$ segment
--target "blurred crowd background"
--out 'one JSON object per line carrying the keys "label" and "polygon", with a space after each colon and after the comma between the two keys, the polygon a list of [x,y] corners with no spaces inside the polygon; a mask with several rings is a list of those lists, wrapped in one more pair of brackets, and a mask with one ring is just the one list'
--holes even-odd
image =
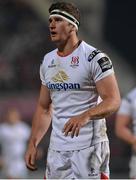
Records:
{"label": "blurred crowd background", "polygon": [[[7,109],[14,107],[20,111],[23,120],[31,127],[32,117],[35,109],[40,87],[39,68],[44,55],[46,53],[54,48],[54,46],[50,41],[48,26],[48,9],[53,0],[0,0],[0,123],[6,121],[5,116]],[[136,62],[135,43],[136,38],[135,34],[136,30],[136,23],[135,19],[136,15],[135,6],[136,8],[136,2],[132,0],[119,1],[115,0],[69,0],[69,2],[75,2],[81,11],[81,26],[79,32],[80,38],[100,49],[106,52],[112,60],[115,70],[121,94],[121,96],[125,95],[128,91],[136,85]],[[109,118],[107,122],[109,139],[110,139],[111,155],[111,161],[110,165],[111,169],[111,178],[128,178],[128,161],[130,153],[130,147],[116,137],[114,132],[115,114]],[[38,171],[40,173],[40,169],[43,169],[45,165],[43,160],[46,156],[50,131],[49,132],[41,144],[41,146],[44,150],[44,154],[41,160],[38,161],[40,167]],[[34,177],[42,178],[41,174]],[[35,174],[30,173],[30,179]]]}

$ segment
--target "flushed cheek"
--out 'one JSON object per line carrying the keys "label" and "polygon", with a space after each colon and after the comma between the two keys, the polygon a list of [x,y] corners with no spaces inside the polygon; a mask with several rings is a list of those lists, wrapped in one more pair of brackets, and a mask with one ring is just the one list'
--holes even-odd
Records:
{"label": "flushed cheek", "polygon": [[69,36],[69,31],[63,30],[62,30],[60,34],[62,37],[66,37]]}
{"label": "flushed cheek", "polygon": [[65,37],[65,33],[63,32],[58,32],[55,37],[61,39],[63,39]]}

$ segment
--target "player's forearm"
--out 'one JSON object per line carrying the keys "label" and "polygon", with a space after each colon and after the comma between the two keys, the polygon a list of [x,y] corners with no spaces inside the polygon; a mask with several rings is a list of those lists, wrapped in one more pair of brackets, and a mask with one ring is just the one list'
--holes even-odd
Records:
{"label": "player's forearm", "polygon": [[33,119],[32,125],[32,129],[31,133],[30,142],[31,143],[36,147],[37,147],[43,137],[46,133],[50,125],[51,121],[51,115],[49,109],[44,109],[40,107],[38,107]]}
{"label": "player's forearm", "polygon": [[99,104],[92,108],[91,108],[87,111],[86,112],[88,116],[91,120],[95,120],[107,117],[108,116],[117,111],[120,105],[120,99],[113,100],[115,99],[112,98],[108,98],[104,100]]}

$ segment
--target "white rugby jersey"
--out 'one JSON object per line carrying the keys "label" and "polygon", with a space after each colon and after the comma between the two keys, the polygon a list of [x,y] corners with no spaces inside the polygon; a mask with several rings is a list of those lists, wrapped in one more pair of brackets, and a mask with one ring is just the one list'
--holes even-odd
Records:
{"label": "white rugby jersey", "polygon": [[134,134],[136,135],[136,88],[132,89],[122,100],[122,102],[119,110],[118,113],[119,114],[127,115],[131,117],[132,121],[132,129]]}
{"label": "white rugby jersey", "polygon": [[99,95],[97,91],[95,83],[100,80],[114,72],[111,61],[106,55],[95,48],[82,41],[78,47],[70,54],[64,57],[59,56],[57,53],[58,49],[56,49],[45,55],[44,59],[40,68],[40,75],[42,84],[49,88],[51,97],[53,110],[52,125],[52,130],[50,144],[50,149],[61,150],[76,150],[85,148],[95,144],[99,142],[108,140],[106,133],[106,128],[105,119],[95,120],[90,121],[89,123],[80,129],[80,133],[78,137],[71,138],[70,134],[65,137],[62,130],[66,122],[72,117],[80,114],[92,107],[95,107],[98,103],[98,99]]}

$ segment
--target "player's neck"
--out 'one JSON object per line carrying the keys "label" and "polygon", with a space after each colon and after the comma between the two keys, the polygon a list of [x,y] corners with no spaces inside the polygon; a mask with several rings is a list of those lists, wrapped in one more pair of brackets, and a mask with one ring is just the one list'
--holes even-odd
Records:
{"label": "player's neck", "polygon": [[66,56],[70,54],[79,46],[80,42],[78,38],[76,37],[72,39],[67,40],[69,41],[63,42],[63,43],[58,45],[58,52],[57,52],[59,56]]}

